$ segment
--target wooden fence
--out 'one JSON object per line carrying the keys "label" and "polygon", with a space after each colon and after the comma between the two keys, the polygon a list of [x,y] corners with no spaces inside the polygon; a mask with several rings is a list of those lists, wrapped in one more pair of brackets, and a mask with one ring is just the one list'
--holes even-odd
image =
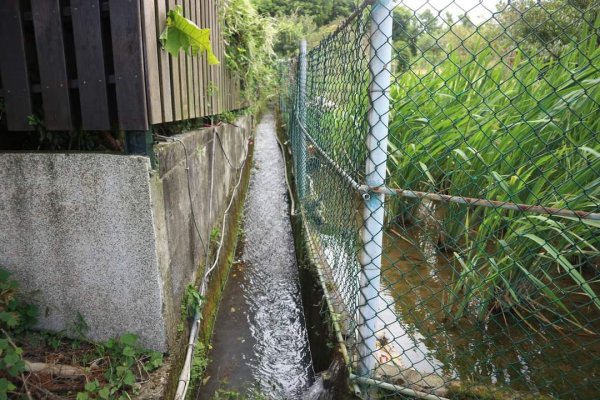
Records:
{"label": "wooden fence", "polygon": [[[0,0],[0,96],[3,100],[8,131],[21,131],[32,130],[27,118],[32,115],[43,116],[43,122],[47,130],[108,130],[117,128],[129,131],[145,131],[155,124],[213,115],[241,108],[240,81],[225,68],[224,45],[219,20],[217,0]],[[177,5],[183,6],[185,16],[202,28],[210,28],[213,51],[221,63],[215,66],[208,65],[205,55],[193,57],[181,53],[178,57],[172,57],[160,48],[158,37],[165,26],[167,11]]]}

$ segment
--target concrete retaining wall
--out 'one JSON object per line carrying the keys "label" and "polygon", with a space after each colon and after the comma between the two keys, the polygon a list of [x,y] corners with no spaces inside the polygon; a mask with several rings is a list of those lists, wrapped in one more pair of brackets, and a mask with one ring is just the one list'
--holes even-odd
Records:
{"label": "concrete retaining wall", "polygon": [[[84,153],[70,154],[19,153],[0,153],[0,267],[11,270],[26,292],[41,308],[39,328],[73,333],[80,315],[88,326],[87,336],[95,340],[103,340],[127,332],[137,333],[143,346],[166,352],[174,342],[180,316],[179,309],[185,287],[196,278],[198,268],[204,261],[204,251],[192,218],[192,205],[203,243],[208,243],[211,228],[220,221],[243,159],[250,128],[249,118],[242,118],[232,125],[203,129],[177,136],[185,145],[188,155],[188,172],[183,146],[177,141],[155,145],[159,168],[152,170],[147,157]],[[191,195],[187,193],[189,172]]]}
{"label": "concrete retaining wall", "polygon": [[[251,127],[249,117],[234,122],[236,126],[227,124],[214,129],[205,129],[175,136],[181,141],[162,143],[155,147],[158,163],[158,172],[153,183],[154,190],[162,192],[164,214],[161,217],[161,244],[168,246],[168,254],[161,250],[162,262],[162,279],[165,284],[164,289],[173,305],[166,308],[176,313],[168,319],[179,322],[180,305],[187,284],[197,279],[198,267],[204,264],[205,245],[209,244],[212,227],[219,228],[231,192],[241,171],[238,171],[246,155],[245,151]],[[182,142],[186,147],[191,197],[193,206],[194,222],[188,189],[185,154]],[[174,337],[177,323],[168,324],[169,337]],[[200,231],[200,238],[195,228]]]}

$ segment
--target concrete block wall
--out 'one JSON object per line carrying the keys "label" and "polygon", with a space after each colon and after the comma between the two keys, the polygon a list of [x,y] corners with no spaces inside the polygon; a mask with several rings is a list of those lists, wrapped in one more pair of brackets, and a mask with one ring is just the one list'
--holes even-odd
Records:
{"label": "concrete block wall", "polygon": [[[198,268],[204,261],[204,252],[192,218],[192,206],[203,241],[207,244],[211,228],[220,221],[238,172],[235,167],[241,165],[250,131],[250,118],[242,118],[233,125],[202,129],[177,136],[185,145],[188,155],[188,170],[182,145],[178,141],[155,145],[159,168],[153,170],[147,157],[85,153],[0,153],[0,267],[11,270],[29,298],[39,305],[41,313],[39,323],[41,329],[73,333],[80,315],[88,326],[87,337],[101,341],[126,332],[136,333],[145,347],[167,352],[175,340],[180,305],[185,287],[196,278]],[[192,196],[188,193],[188,171]],[[213,190],[211,213],[211,178]],[[225,154],[229,157],[232,166],[226,161]]]}

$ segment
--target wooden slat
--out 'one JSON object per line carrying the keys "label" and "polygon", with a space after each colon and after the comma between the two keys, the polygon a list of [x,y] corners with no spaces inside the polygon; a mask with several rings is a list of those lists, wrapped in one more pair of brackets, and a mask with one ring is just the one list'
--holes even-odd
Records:
{"label": "wooden slat", "polygon": [[236,99],[235,107],[238,108],[238,109],[243,107],[242,104],[243,101],[242,96],[241,79],[238,77],[236,77],[236,94],[235,101]]}
{"label": "wooden slat", "polygon": [[236,83],[235,76],[233,73],[229,72],[230,81],[231,87],[230,104],[230,108],[232,109],[236,109],[235,105],[236,97],[235,98],[236,92]]}
{"label": "wooden slat", "polygon": [[238,107],[240,93],[239,95],[239,81],[236,76],[236,75],[232,73],[233,88],[232,97],[232,105],[233,109],[237,109]]}
{"label": "wooden slat", "polygon": [[[163,118],[163,122],[169,122],[173,121],[173,103],[171,85],[171,71],[169,59],[170,57],[166,51],[159,49],[160,81]],[[158,26],[158,34],[162,33],[165,30],[167,9],[166,0],[156,0],[156,19]]]}
{"label": "wooden slat", "polygon": [[[199,55],[193,58],[193,65],[194,85],[194,89],[195,107],[194,114],[197,118],[201,116],[200,109],[200,102],[201,104],[200,95],[200,82],[199,69]],[[198,1],[196,0],[191,0],[191,9],[192,19],[198,26],[198,7],[197,9]]]}
{"label": "wooden slat", "polygon": [[[211,89],[210,102],[211,106],[209,115],[214,115],[217,113],[216,92],[216,74],[214,65],[209,65],[209,77],[210,81],[209,84]],[[213,16],[212,1],[209,1],[207,5],[207,24],[211,29],[211,44],[215,43],[216,44],[214,40],[215,36],[214,31],[215,31],[213,23]],[[211,46],[216,50],[216,45]]]}
{"label": "wooden slat", "polygon": [[[226,71],[226,64],[222,62],[221,67],[221,81],[224,88],[222,95],[222,107],[223,111],[230,110],[226,106],[226,100],[229,94],[229,89]],[[219,23],[220,31],[220,36],[221,52],[224,57],[224,53],[223,32]]]}
{"label": "wooden slat", "polygon": [[[213,115],[217,113],[216,100],[218,87],[216,79],[216,67],[209,64],[209,72],[211,92],[211,106],[210,115]],[[212,49],[216,56],[218,56],[217,45],[215,38],[215,28],[213,22],[213,4],[212,0],[207,1],[207,14],[208,18],[207,25],[211,30],[210,40]]]}
{"label": "wooden slat", "polygon": [[229,82],[227,78],[227,72],[225,68],[223,66],[222,72],[223,88],[224,86],[223,93],[223,110],[225,111],[229,111],[230,109],[228,106],[228,99],[230,91]]}
{"label": "wooden slat", "polygon": [[[222,51],[222,46],[220,26],[218,23],[217,13],[218,13],[216,2],[213,1],[213,24],[215,32],[215,36],[214,39],[217,46],[219,57],[221,59],[223,58]],[[218,114],[222,113],[223,111],[222,101],[224,90],[222,79],[222,70],[224,63],[220,63],[216,68],[217,78],[217,84],[219,88],[217,100],[218,106]]]}
{"label": "wooden slat", "polygon": [[[203,53],[200,58],[201,74],[202,80],[202,100],[203,108],[202,115],[205,116],[209,115],[210,105],[210,99],[208,95],[209,84],[209,80],[210,76],[206,57]],[[207,28],[207,24],[206,1],[200,0],[200,9],[201,11],[199,20],[201,28]]]}
{"label": "wooden slat", "polygon": [[[179,73],[181,92],[181,101],[182,115],[182,119],[188,119],[189,117],[188,89],[187,88],[187,57],[183,51],[181,51],[178,57],[179,59]],[[177,4],[183,7],[183,0],[176,0]]]}
{"label": "wooden slat", "polygon": [[231,91],[230,102],[230,106],[232,109],[236,109],[235,103],[236,99],[235,94],[236,96],[236,83],[235,76],[234,74],[230,72],[230,80],[232,89]]}
{"label": "wooden slat", "polygon": [[[168,55],[170,61],[171,81],[172,95],[174,111],[174,120],[178,121],[183,119],[183,114],[181,90],[180,69],[180,57],[175,57]],[[174,9],[176,5],[176,0],[166,0],[168,5],[167,10]]]}
{"label": "wooden slat", "polygon": [[223,96],[223,107],[225,111],[229,111],[230,109],[229,105],[230,83],[228,79],[227,72],[227,71],[224,67],[223,70],[223,83],[224,87]]}
{"label": "wooden slat", "polygon": [[156,13],[154,0],[141,1],[142,13],[142,21],[144,44],[146,89],[149,115],[151,123],[155,124],[163,122],[162,104],[160,72],[160,68],[158,50],[159,52],[158,36],[156,26]]}
{"label": "wooden slat", "polygon": [[[186,55],[186,67],[187,77],[188,99],[188,104],[189,118],[195,118],[194,86],[193,65],[193,55]],[[184,2],[185,14],[186,18],[191,19],[191,7],[190,0],[185,0]]]}
{"label": "wooden slat", "polygon": [[234,76],[229,70],[228,72],[228,77],[230,84],[229,109],[234,110],[235,108],[235,102],[234,104],[235,98],[234,99],[235,92],[235,83]]}
{"label": "wooden slat", "polygon": [[227,110],[232,110],[230,102],[231,98],[231,92],[232,88],[231,81],[229,78],[229,74],[227,70],[225,72],[227,90],[225,96],[225,106]]}
{"label": "wooden slat", "polygon": [[233,82],[231,78],[231,75],[228,70],[227,73],[228,90],[227,103],[227,107],[229,110],[233,109],[232,102],[233,86]]}
{"label": "wooden slat", "polygon": [[126,130],[147,130],[149,125],[146,101],[141,26],[141,14],[138,0],[109,0],[109,6],[115,75],[119,128]]}
{"label": "wooden slat", "polygon": [[[169,61],[169,54],[158,46],[158,62],[160,74],[160,88],[162,107],[162,116],[163,122],[169,122],[173,121],[173,94],[171,90],[171,69]],[[167,19],[167,5],[165,4],[165,0],[155,0],[156,22],[158,29],[156,33],[159,35],[164,31]]]}
{"label": "wooden slat", "polygon": [[231,90],[229,98],[229,105],[230,109],[235,109],[234,100],[235,100],[234,96],[235,92],[235,82],[233,78],[233,74],[230,72],[229,71],[229,76],[230,86]]}
{"label": "wooden slat", "polygon": [[3,94],[8,130],[21,131],[31,130],[27,117],[33,113],[25,49],[25,41],[23,33],[22,18],[18,0],[1,0],[0,5],[0,73],[2,78]]}
{"label": "wooden slat", "polygon": [[[204,56],[204,61],[206,65],[206,100],[207,104],[206,111],[206,115],[214,115],[213,95],[214,97],[214,86],[212,80],[212,66],[209,64],[206,56]],[[204,5],[204,26],[212,29],[210,22],[210,6],[207,1]],[[211,41],[212,39],[212,31],[211,33]]]}
{"label": "wooden slat", "polygon": [[234,90],[233,80],[231,78],[231,74],[228,70],[227,72],[228,84],[229,89],[228,92],[228,104],[227,106],[229,110],[232,110],[233,108],[232,97]]}
{"label": "wooden slat", "polygon": [[76,63],[82,122],[82,128],[86,130],[107,130],[111,129],[106,82],[106,73],[104,65],[104,55],[102,42],[101,19],[100,5],[98,1],[80,0],[71,0],[71,15],[73,27]]}
{"label": "wooden slat", "polygon": [[[218,32],[218,28],[215,22],[215,6],[214,1],[210,1],[210,16],[211,20],[210,23],[212,30],[211,44],[213,42],[213,47],[218,58],[220,59],[221,55],[219,49]],[[220,97],[222,88],[220,84],[219,77],[220,63],[219,65],[210,67],[213,73],[213,83],[217,89],[215,92],[215,104],[214,113],[217,114],[221,113],[219,102],[219,97]]]}
{"label": "wooden slat", "polygon": [[236,109],[237,93],[237,80],[235,74],[231,73],[230,73],[232,85],[231,105],[232,109]]}
{"label": "wooden slat", "polygon": [[[206,105],[205,98],[205,74],[204,65],[203,61],[204,57],[201,53],[198,57],[200,92],[199,91],[200,99],[200,106],[201,104],[200,113],[201,116],[205,116],[205,109]],[[201,28],[205,28],[203,20],[203,13],[204,15],[203,6],[204,1],[197,1],[197,6],[198,10],[196,24]]]}
{"label": "wooden slat", "polygon": [[[212,42],[215,49],[216,54],[219,59],[221,58],[219,42],[218,29],[216,22],[215,14],[216,10],[215,5],[212,0],[210,3],[211,16],[212,38]],[[215,114],[220,114],[221,112],[219,99],[220,99],[222,88],[220,82],[219,76],[220,68],[221,64],[212,67],[213,73],[213,80],[215,85],[218,89],[215,94],[216,94],[215,99],[216,101]]]}
{"label": "wooden slat", "polygon": [[42,94],[45,127],[50,130],[72,130],[72,121],[68,79],[67,74],[61,16],[61,10],[59,0],[32,0],[31,2],[36,44]]}
{"label": "wooden slat", "polygon": [[232,94],[230,100],[231,98],[231,107],[232,109],[236,109],[237,91],[237,82],[233,73],[230,73],[232,85]]}
{"label": "wooden slat", "polygon": [[223,107],[225,111],[229,111],[230,109],[228,103],[230,91],[229,79],[228,81],[227,76],[227,71],[224,67],[223,70],[223,83],[224,87],[223,96]]}
{"label": "wooden slat", "polygon": [[[227,87],[225,83],[225,63],[221,62],[219,66],[219,82],[221,89],[219,94],[220,102],[220,111],[221,113],[225,111],[225,101],[224,101],[227,91]],[[218,13],[219,11],[217,2],[215,2],[215,25],[218,30],[217,41],[219,45],[219,51],[221,59],[224,58],[224,47],[221,26],[218,20]]]}
{"label": "wooden slat", "polygon": [[[196,114],[195,110],[196,108],[195,101],[196,103],[195,95],[196,97],[195,90],[194,59],[198,56],[188,57],[188,93],[190,108],[190,118],[196,118]],[[190,0],[185,0],[186,13],[186,17],[192,21],[194,20],[193,14],[192,1]]]}

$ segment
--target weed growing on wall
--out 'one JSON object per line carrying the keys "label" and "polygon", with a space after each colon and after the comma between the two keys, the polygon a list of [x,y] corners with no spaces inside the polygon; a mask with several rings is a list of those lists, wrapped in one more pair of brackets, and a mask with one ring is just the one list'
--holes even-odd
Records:
{"label": "weed growing on wall", "polygon": [[198,313],[199,313],[203,303],[204,303],[205,299],[193,285],[189,284],[186,289],[181,307],[182,318],[192,318]]}

